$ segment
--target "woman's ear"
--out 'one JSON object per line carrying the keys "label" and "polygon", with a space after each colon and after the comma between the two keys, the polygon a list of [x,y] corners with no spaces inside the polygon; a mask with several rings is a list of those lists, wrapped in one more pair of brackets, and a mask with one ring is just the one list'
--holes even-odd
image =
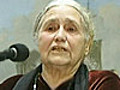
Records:
{"label": "woman's ear", "polygon": [[91,49],[93,42],[93,37],[90,37],[89,40],[86,41],[85,48],[85,53],[84,51],[86,57],[89,53]]}

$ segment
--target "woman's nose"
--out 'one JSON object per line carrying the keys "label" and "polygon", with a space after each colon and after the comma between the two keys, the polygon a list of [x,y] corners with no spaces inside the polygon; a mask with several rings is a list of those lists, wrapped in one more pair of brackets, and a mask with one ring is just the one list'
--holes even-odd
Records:
{"label": "woman's nose", "polygon": [[58,31],[56,33],[54,38],[56,42],[65,42],[67,38],[66,35],[66,33],[63,27],[60,27]]}

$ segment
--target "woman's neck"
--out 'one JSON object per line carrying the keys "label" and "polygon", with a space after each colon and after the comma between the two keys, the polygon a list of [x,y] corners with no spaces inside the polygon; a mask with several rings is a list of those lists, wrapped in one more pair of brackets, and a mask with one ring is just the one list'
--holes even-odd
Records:
{"label": "woman's neck", "polygon": [[43,65],[42,69],[43,67],[42,76],[43,78],[47,83],[50,87],[51,89],[55,89],[56,88],[61,84],[72,78],[77,71],[80,65],[79,63],[73,67],[71,66],[50,66],[46,65],[48,66],[44,65]]}

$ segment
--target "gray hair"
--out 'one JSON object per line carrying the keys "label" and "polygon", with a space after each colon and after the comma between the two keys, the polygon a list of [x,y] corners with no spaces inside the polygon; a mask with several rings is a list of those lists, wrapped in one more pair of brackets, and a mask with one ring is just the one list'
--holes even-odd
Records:
{"label": "gray hair", "polygon": [[81,17],[80,16],[82,23],[82,24],[85,30],[85,36],[87,41],[89,38],[94,36],[93,30],[94,32],[94,26],[92,22],[91,23],[90,13],[83,7],[77,2],[73,0],[54,0],[48,4],[43,10],[43,11],[39,13],[37,17],[35,22],[34,33],[33,33],[35,38],[39,37],[38,36],[38,32],[41,26],[41,20],[44,15],[45,15],[48,10],[55,6],[59,6],[64,5],[70,6],[74,8],[79,12]]}

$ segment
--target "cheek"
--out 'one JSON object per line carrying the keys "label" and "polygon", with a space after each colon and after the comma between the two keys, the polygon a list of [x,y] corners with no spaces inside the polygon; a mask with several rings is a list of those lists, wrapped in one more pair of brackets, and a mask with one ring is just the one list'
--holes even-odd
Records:
{"label": "cheek", "polygon": [[72,37],[68,38],[71,39],[69,41],[71,45],[71,48],[72,46],[73,50],[78,48],[82,48],[80,47],[84,46],[85,41],[84,37],[80,36],[82,37],[78,36],[79,37],[75,36],[77,37]]}
{"label": "cheek", "polygon": [[40,34],[38,42],[40,52],[44,52],[48,50],[49,47],[51,42],[52,42],[52,37],[51,37],[45,33],[41,33],[43,34]]}
{"label": "cheek", "polygon": [[71,41],[70,45],[71,43],[71,48],[73,56],[74,57],[79,56],[79,53],[81,56],[83,52],[84,54],[84,50],[85,46],[84,44],[85,42],[84,37],[76,37],[74,38],[70,38],[74,40],[71,40]]}

